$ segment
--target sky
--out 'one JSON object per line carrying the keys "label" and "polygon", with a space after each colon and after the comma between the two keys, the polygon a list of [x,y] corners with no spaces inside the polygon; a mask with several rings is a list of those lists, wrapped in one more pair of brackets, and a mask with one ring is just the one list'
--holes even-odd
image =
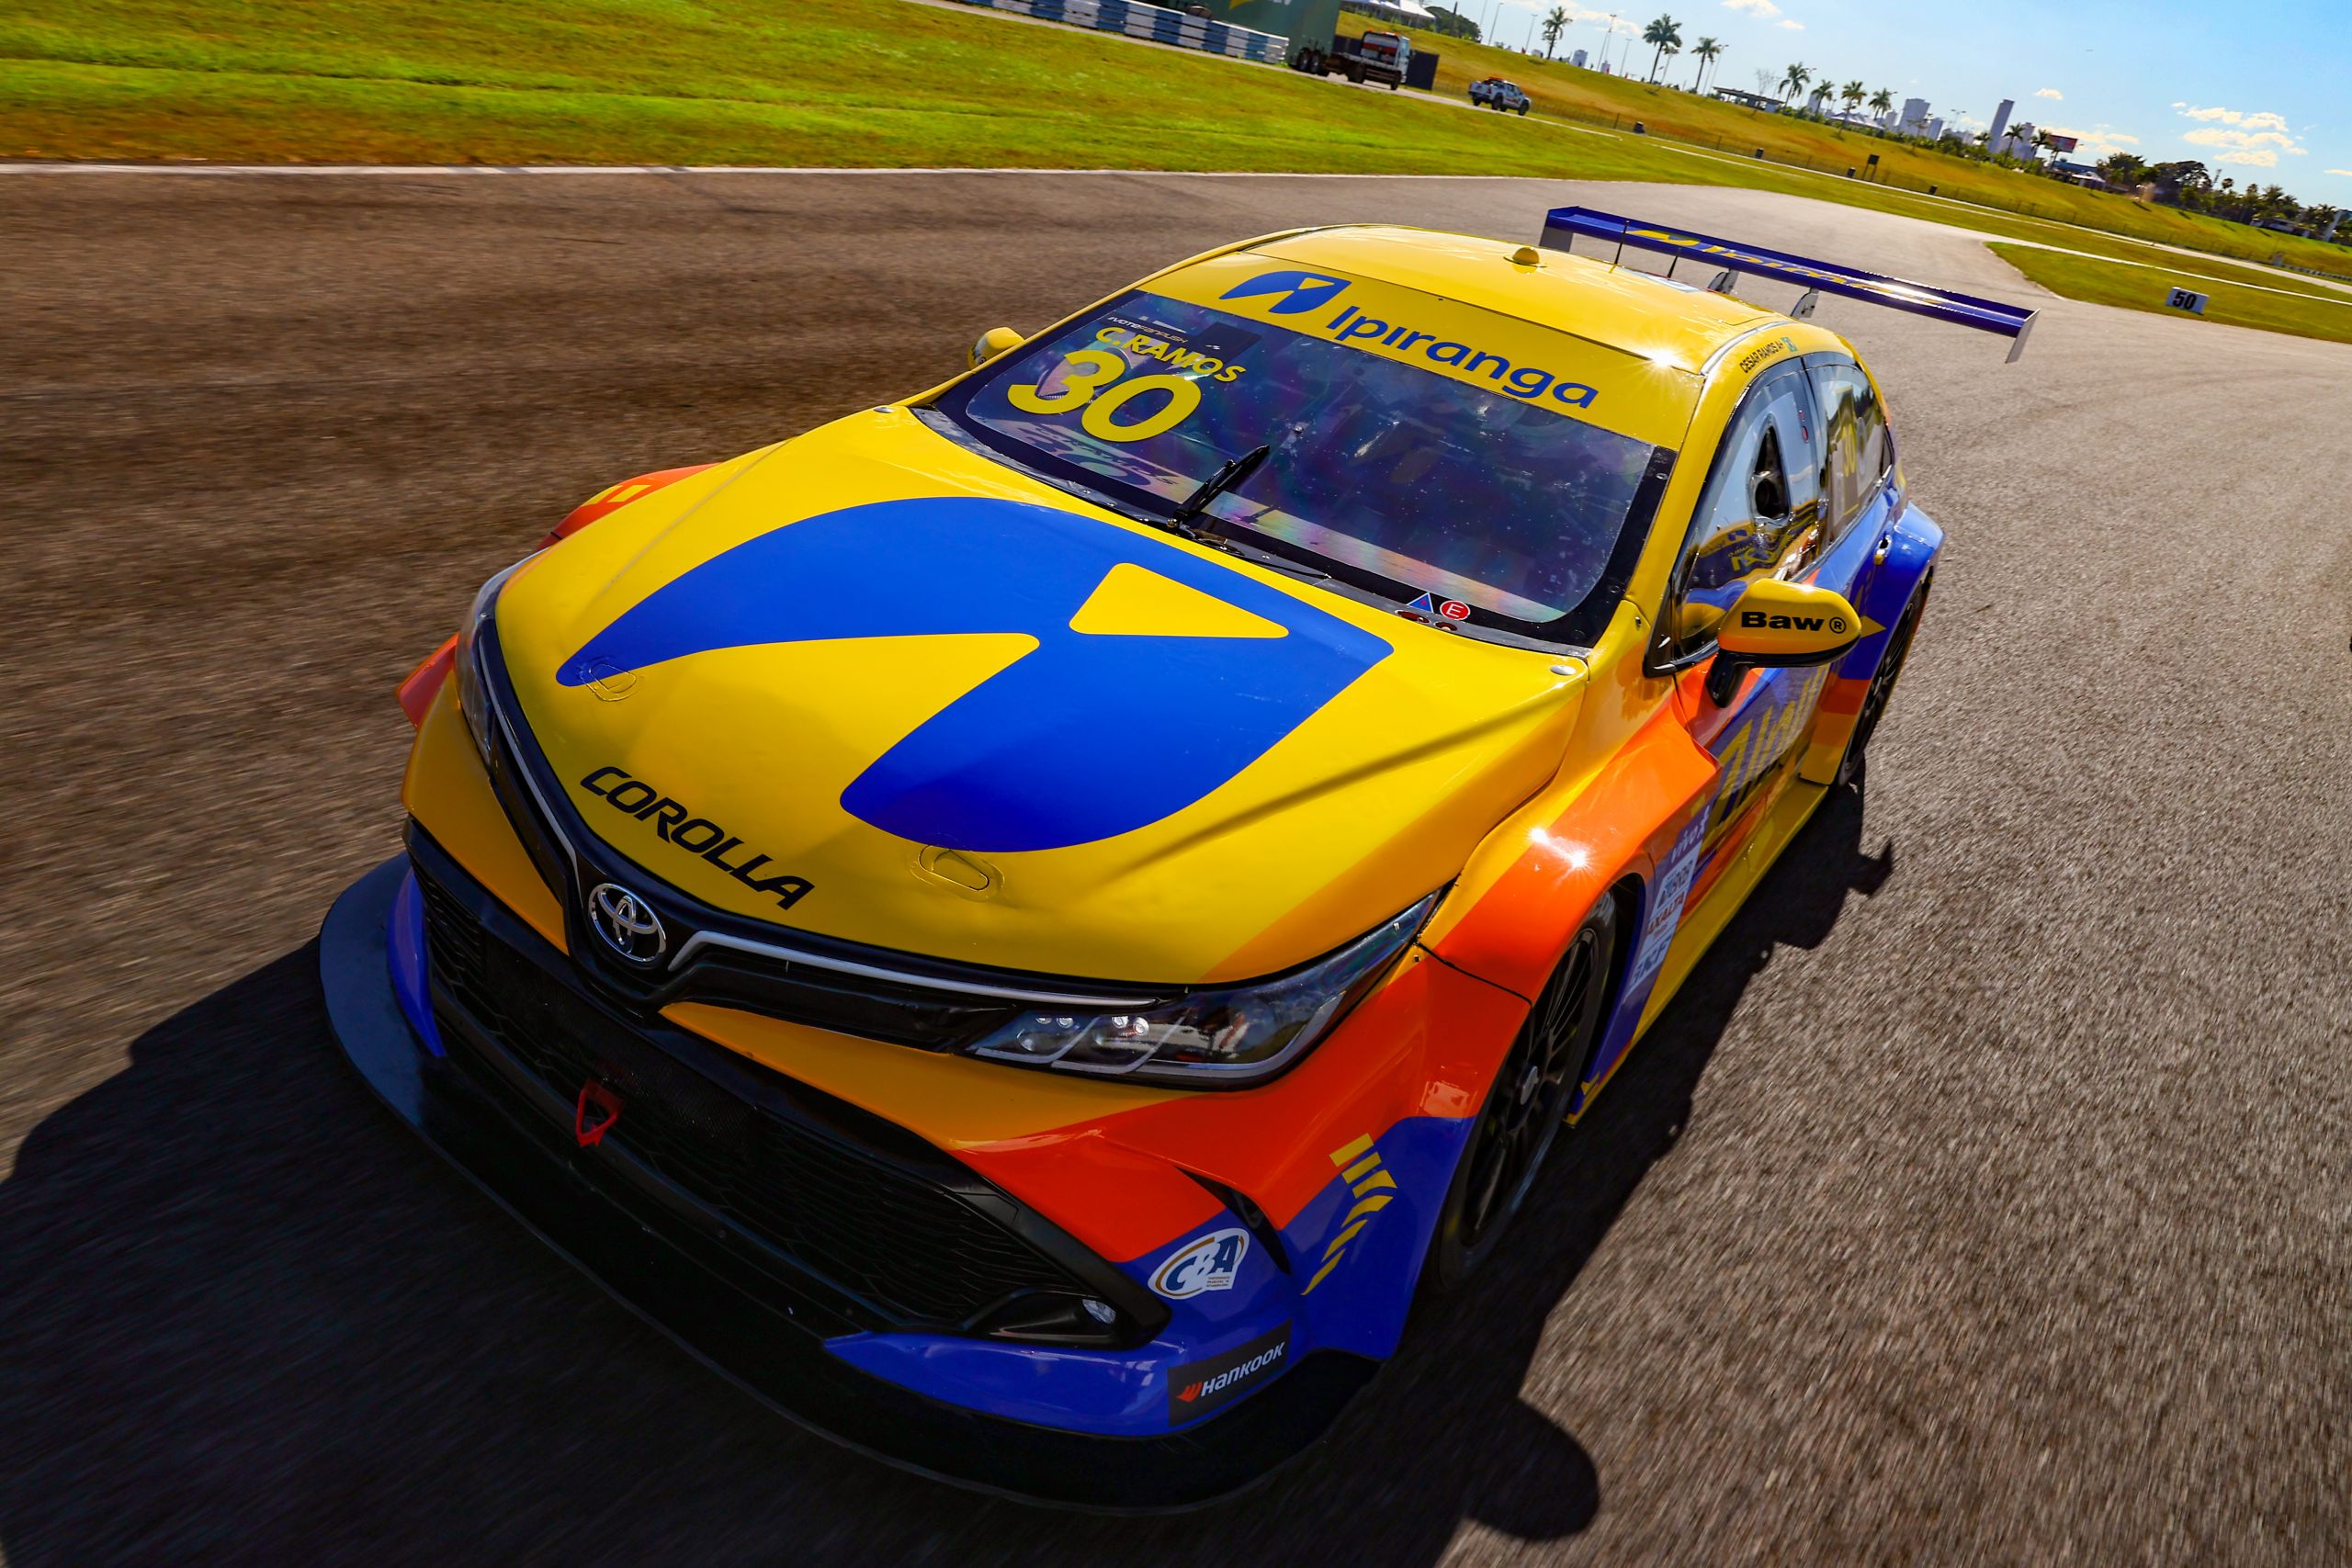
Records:
{"label": "sky", "polygon": [[[2352,5],[2344,0],[2251,0],[2223,7],[2204,0],[2090,0],[2064,6],[1986,0],[1928,6],[1887,0],[1628,0],[1627,5],[1558,0],[1576,20],[1559,42],[1560,58],[1581,47],[1598,60],[1614,8],[1621,16],[1608,58],[1645,75],[1653,51],[1637,35],[1662,10],[1679,22],[1686,51],[1662,72],[1687,87],[1698,64],[1687,50],[1702,35],[1724,44],[1708,83],[1755,91],[1755,71],[1804,62],[1823,78],[1891,90],[1897,103],[1922,96],[1948,124],[1983,130],[2004,97],[2017,101],[2011,118],[2083,139],[2075,156],[2086,162],[2126,150],[2153,164],[2195,157],[2219,178],[2282,186],[2302,200],[2352,208],[2352,92],[2344,85],[2342,62],[2352,57]],[[1556,0],[1458,0],[1462,9],[1499,43],[1518,47]]]}

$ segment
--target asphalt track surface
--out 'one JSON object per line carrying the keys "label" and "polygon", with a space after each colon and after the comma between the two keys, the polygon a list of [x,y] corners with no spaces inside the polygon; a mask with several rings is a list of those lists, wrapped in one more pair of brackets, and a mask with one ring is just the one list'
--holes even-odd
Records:
{"label": "asphalt track surface", "polygon": [[[1510,182],[1016,175],[183,179],[20,175],[0,191],[7,680],[0,705],[0,1552],[14,1567],[143,1562],[1206,1563],[2328,1562],[2352,1558],[2352,910],[2345,432],[2352,429],[2352,349],[2049,299],[1951,230],[1751,192]],[[1203,243],[1316,220],[1397,219],[1518,238],[1569,198],[2044,305],[2019,366],[1994,340],[1828,300],[1885,378],[1915,493],[1951,534],[1935,599],[1862,791],[1833,799],[1722,941],[1546,1179],[1505,1258],[1409,1344],[1323,1447],[1243,1501],[1178,1519],[1104,1521],[973,1498],[844,1454],[757,1409],[539,1249],[374,1105],[326,1038],[310,939],[335,891],[395,848],[404,726],[390,686],[456,620],[472,588],[583,495],[631,472],[729,454],[932,382],[987,325],[1031,326]]]}

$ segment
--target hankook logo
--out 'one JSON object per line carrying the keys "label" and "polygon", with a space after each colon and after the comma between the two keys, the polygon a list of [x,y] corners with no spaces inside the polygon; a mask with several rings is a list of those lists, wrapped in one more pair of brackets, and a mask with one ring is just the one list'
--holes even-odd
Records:
{"label": "hankook logo", "polygon": [[1229,1403],[1284,1369],[1292,1325],[1285,1324],[1222,1355],[1172,1368],[1169,1373],[1168,1403],[1170,1426],[1181,1425]]}
{"label": "hankook logo", "polygon": [[601,883],[589,893],[587,912],[589,923],[607,946],[623,957],[638,964],[650,964],[661,958],[667,947],[666,933],[660,919],[648,903],[637,894],[614,883]]}

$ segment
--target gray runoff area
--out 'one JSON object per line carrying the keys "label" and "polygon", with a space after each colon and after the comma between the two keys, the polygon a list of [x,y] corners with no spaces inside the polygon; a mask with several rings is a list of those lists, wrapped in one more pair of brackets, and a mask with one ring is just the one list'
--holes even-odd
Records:
{"label": "gray runoff area", "polygon": [[[0,880],[0,1553],[13,1568],[120,1562],[1136,1563],[2340,1562],[2352,1558],[2352,715],[2344,490],[2352,348],[2049,299],[1956,231],[1758,192],[1514,181],[916,175],[162,179],[20,175],[0,206],[0,290],[10,301],[6,462],[8,818]],[[1326,1444],[1259,1493],[1200,1516],[1137,1522],[1044,1515],[906,1479],[795,1430],[741,1398],[530,1241],[379,1111],[327,1041],[309,942],[334,893],[395,849],[405,741],[392,684],[455,625],[474,587],[583,496],[637,471],[722,457],[934,382],[987,326],[1032,327],[1208,243],[1322,220],[1391,219],[1532,241],[1546,209],[1577,202],[2041,307],[2021,364],[1996,339],[1825,298],[1883,377],[1915,495],[1951,532],[1933,601],[1861,789],[1825,807],[1552,1168],[1493,1273],[1430,1318]]]}

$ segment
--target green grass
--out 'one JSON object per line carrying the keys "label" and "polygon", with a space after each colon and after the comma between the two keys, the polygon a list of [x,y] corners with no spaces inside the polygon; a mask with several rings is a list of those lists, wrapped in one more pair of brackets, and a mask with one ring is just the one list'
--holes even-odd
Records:
{"label": "green grass", "polygon": [[[1501,117],[1306,78],[1293,73],[906,0],[14,0],[0,16],[0,157],[253,162],[1032,166],[1527,175],[1735,186],[1798,194],[2165,266],[2183,265],[2142,239],[2256,259],[2280,248],[2313,265],[2345,266],[2346,252],[2069,186],[1899,143],[1439,38],[1441,93],[1494,73],[1521,81],[1539,106],[1535,116]],[[2105,276],[2132,269],[2055,266],[2038,259],[2020,267],[2062,293],[2107,301]],[[1839,175],[1876,150],[1888,177],[2032,211],[1988,210]],[[2290,302],[2230,318],[2301,332],[2329,318]],[[2239,284],[2261,280],[2318,293],[2324,286],[2200,258],[2193,267]],[[1600,135],[1582,122],[1614,115],[1625,130]]]}
{"label": "green grass", "polygon": [[2193,263],[2177,271],[2154,270],[2008,243],[1994,243],[1990,248],[2036,283],[2068,298],[2195,321],[2200,318],[2172,309],[2164,302],[2175,286],[2210,294],[2209,305],[2201,320],[2341,342],[2352,342],[2352,294],[2336,294],[2314,285],[2310,294],[2278,294],[2217,282],[2201,275],[2211,270]]}
{"label": "green grass", "polygon": [[1508,140],[1465,111],[1329,86],[1283,71],[901,0],[565,0],[560,5],[499,0],[14,0],[0,17],[0,156],[273,162],[728,163],[846,165],[951,164],[1503,174],[1670,179],[1670,158],[1653,148],[1550,128]]}

